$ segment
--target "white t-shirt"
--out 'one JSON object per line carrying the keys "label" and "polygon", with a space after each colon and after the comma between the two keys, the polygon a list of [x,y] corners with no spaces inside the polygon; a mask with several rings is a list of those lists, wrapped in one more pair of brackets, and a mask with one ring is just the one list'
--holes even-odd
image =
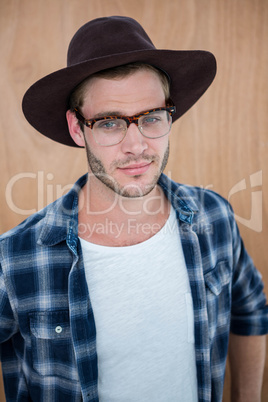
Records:
{"label": "white t-shirt", "polygon": [[169,219],[161,230],[151,238],[139,244],[125,247],[109,247],[97,245],[81,239],[82,249],[87,282],[95,319],[97,335],[96,339],[98,359],[98,389],[100,402],[170,402],[181,401],[194,402],[198,401],[195,357],[193,308],[188,276],[178,231],[175,211],[172,210]]}

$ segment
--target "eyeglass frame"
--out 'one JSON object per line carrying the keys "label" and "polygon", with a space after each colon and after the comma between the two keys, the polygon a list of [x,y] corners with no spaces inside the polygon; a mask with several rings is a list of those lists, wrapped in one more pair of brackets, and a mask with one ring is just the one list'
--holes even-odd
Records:
{"label": "eyeglass frame", "polygon": [[176,108],[173,104],[173,106],[162,107],[151,109],[150,110],[139,113],[132,116],[116,115],[110,115],[92,119],[87,119],[79,112],[77,108],[74,108],[74,111],[78,120],[91,129],[93,128],[94,124],[98,121],[112,119],[118,119],[123,120],[127,123],[127,128],[129,128],[130,124],[133,123],[137,125],[138,127],[138,121],[141,116],[144,116],[150,113],[164,110],[165,111],[171,116],[176,112]]}
{"label": "eyeglass frame", "polygon": [[[116,115],[112,115],[91,119],[87,119],[79,112],[77,108],[73,109],[75,113],[78,120],[87,127],[93,129],[94,124],[99,121],[112,119],[121,120],[125,121],[127,125],[125,132],[127,131],[131,123],[135,123],[139,130],[144,137],[152,139],[157,139],[162,137],[168,134],[170,130],[162,136],[156,137],[149,137],[145,135],[140,129],[138,122],[141,116],[145,116],[150,113],[156,112],[164,110],[171,116],[176,112],[176,108],[174,104],[170,106],[162,107],[152,109],[136,114],[132,116]],[[118,142],[114,144],[109,145],[105,145],[99,144],[94,135],[93,136],[95,140],[99,145],[104,146],[110,146],[119,144],[125,137],[126,133],[122,139]]]}

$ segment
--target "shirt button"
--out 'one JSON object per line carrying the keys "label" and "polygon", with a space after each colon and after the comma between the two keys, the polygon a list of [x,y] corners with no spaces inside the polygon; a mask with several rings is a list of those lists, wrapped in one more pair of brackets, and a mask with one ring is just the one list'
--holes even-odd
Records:
{"label": "shirt button", "polygon": [[57,326],[55,329],[56,333],[60,334],[62,331],[63,330],[61,326]]}

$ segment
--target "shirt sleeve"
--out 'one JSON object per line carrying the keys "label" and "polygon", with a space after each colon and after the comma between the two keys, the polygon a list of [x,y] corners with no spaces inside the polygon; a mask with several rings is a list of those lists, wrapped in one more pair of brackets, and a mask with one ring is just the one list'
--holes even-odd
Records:
{"label": "shirt sleeve", "polygon": [[266,298],[263,291],[264,287],[261,274],[255,267],[251,258],[248,254],[241,239],[237,225],[234,219],[232,219],[233,233],[233,272],[232,295],[231,328],[231,332],[238,335],[263,335],[268,333],[268,307],[266,304]]}
{"label": "shirt sleeve", "polygon": [[9,300],[8,295],[5,284],[4,277],[1,265],[0,266],[0,343],[2,343],[9,339],[13,335],[17,332],[18,328],[17,323],[14,317],[13,313]]}

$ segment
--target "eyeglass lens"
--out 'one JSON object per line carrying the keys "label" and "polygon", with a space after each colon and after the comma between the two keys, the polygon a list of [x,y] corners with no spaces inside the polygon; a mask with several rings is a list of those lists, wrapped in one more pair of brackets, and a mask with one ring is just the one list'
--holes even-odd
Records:
{"label": "eyeglass lens", "polygon": [[[113,117],[102,120],[96,121],[92,129],[96,141],[101,145],[112,145],[121,142],[125,135],[129,124],[132,123],[126,120]],[[152,138],[158,138],[167,135],[169,132],[171,127],[172,119],[169,113],[164,110],[152,112],[141,116],[133,123],[137,124],[140,131],[145,137]]]}

